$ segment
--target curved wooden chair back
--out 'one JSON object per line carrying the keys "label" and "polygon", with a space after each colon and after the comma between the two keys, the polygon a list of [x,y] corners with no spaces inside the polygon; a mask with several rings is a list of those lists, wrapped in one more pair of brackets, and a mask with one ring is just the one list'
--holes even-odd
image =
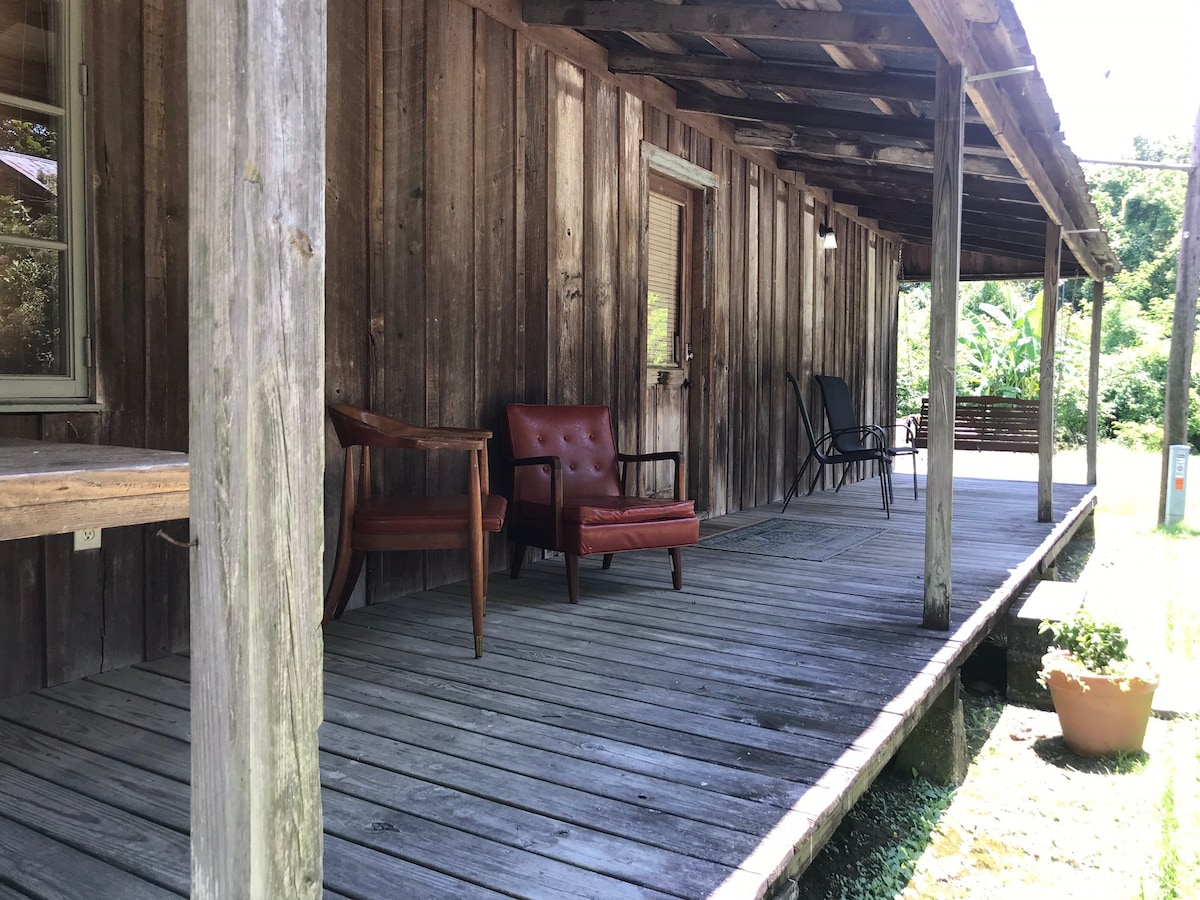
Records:
{"label": "curved wooden chair back", "polygon": [[[339,533],[333,574],[325,599],[324,624],[342,615],[354,589],[368,551],[468,549],[471,584],[471,603],[476,656],[482,655],[482,624],[486,600],[488,535],[502,529],[506,511],[505,498],[490,493],[487,447],[490,431],[456,428],[420,426],[354,406],[334,405],[328,409],[337,437],[345,452]],[[385,449],[421,451],[459,451],[468,453],[467,477],[462,493],[446,496],[414,495],[374,495],[372,487],[372,450]]]}

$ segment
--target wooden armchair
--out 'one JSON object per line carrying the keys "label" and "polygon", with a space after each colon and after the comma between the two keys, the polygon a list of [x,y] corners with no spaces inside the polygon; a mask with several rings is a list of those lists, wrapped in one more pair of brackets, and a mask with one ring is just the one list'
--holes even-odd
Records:
{"label": "wooden armchair", "polygon": [[[487,455],[489,431],[419,426],[351,406],[332,405],[329,412],[340,443],[345,450],[343,489],[338,540],[333,574],[325,599],[323,624],[342,615],[359,575],[367,551],[468,549],[475,656],[482,656],[483,617],[485,613],[489,535],[502,529],[507,505],[504,497],[490,494]],[[467,483],[462,494],[450,496],[373,496],[371,485],[371,454],[376,447],[424,451],[464,451],[469,454]],[[356,447],[359,455],[356,484],[354,457]]]}
{"label": "wooden armchair", "polygon": [[[692,501],[683,499],[684,471],[681,453],[618,454],[607,406],[556,406],[509,404],[505,412],[507,438],[513,465],[513,492],[509,520],[509,538],[514,544],[510,577],[517,578],[528,545],[565,553],[570,602],[579,602],[579,557],[603,553],[603,565],[607,570],[616,551],[668,548],[675,590],[682,589],[681,547],[697,543],[699,526]],[[628,464],[666,460],[675,463],[675,499],[648,499],[626,495]]]}

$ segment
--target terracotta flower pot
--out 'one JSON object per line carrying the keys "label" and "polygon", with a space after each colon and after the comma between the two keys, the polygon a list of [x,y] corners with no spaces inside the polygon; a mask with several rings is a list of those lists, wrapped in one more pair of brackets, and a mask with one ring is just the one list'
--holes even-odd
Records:
{"label": "terracotta flower pot", "polygon": [[1083,670],[1060,651],[1052,651],[1043,657],[1043,675],[1051,694],[1065,742],[1072,751],[1083,756],[1098,756],[1141,751],[1152,707],[1153,696],[1159,682],[1157,674],[1147,671],[1136,674],[1113,675],[1095,674]]}

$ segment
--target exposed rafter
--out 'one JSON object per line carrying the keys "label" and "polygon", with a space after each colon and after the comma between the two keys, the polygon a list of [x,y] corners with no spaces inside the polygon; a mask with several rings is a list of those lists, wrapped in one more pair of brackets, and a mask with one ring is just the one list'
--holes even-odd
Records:
{"label": "exposed rafter", "polygon": [[[867,47],[826,44],[821,48],[835,65],[844,70],[849,71],[882,72],[886,68],[879,56],[872,48]],[[793,9],[806,9],[811,11],[842,12],[844,8],[839,0],[775,0],[780,6]],[[889,115],[915,115],[912,102],[898,102],[889,98],[873,97],[871,102],[882,112]]]}
{"label": "exposed rafter", "polygon": [[937,49],[925,28],[912,16],[852,14],[737,5],[703,6],[673,6],[633,0],[525,0],[522,7],[524,20],[531,24],[564,26],[584,31],[611,31],[701,35],[718,34],[733,38],[783,40],[817,44],[860,46],[888,50],[930,51]]}
{"label": "exposed rafter", "polygon": [[[930,224],[930,211],[923,204],[887,200],[881,197],[878,203],[858,207],[859,214],[865,218],[917,226]],[[970,229],[974,233],[982,233],[987,229],[1031,235],[1040,227],[1044,230],[1046,219],[1044,214],[1040,218],[1021,218],[1017,216],[1005,216],[964,210],[962,220],[964,230]]]}
{"label": "exposed rafter", "polygon": [[656,77],[695,80],[711,80],[772,87],[789,87],[812,91],[829,92],[907,101],[933,102],[933,79],[927,75],[894,73],[863,72],[824,66],[813,66],[774,62],[751,62],[713,57],[682,56],[629,52],[612,52],[609,57],[609,69],[618,73],[651,75]]}
{"label": "exposed rafter", "polygon": [[[680,94],[676,101],[680,109],[707,113],[744,121],[772,122],[800,128],[808,128],[851,135],[869,134],[929,141],[933,138],[933,120],[908,118],[817,108],[802,107],[793,104],[751,100],[737,101],[697,94]],[[995,146],[996,140],[986,126],[967,124],[967,144],[982,146]]]}
{"label": "exposed rafter", "polygon": [[[868,207],[897,202],[903,202],[914,208],[921,206],[931,208],[933,191],[922,189],[906,189],[902,198],[888,197],[870,191],[841,189],[832,191],[833,202],[854,207]],[[1027,217],[1031,223],[1038,222],[1043,229],[1047,217],[1039,204],[970,196],[964,196],[964,216],[969,211],[975,213],[1005,215],[1015,218]]]}
{"label": "exposed rafter", "polygon": [[[780,153],[779,164],[782,169],[803,172],[826,165],[835,160],[846,165],[892,171],[933,171],[933,151],[898,147],[883,148],[851,142],[811,142],[814,146],[805,146],[801,140],[792,145],[784,146],[746,142],[746,145],[774,149]],[[964,173],[969,176],[984,176],[1000,181],[1023,184],[1023,180],[1007,160],[984,157],[965,157],[964,162]]]}
{"label": "exposed rafter", "polygon": [[[759,125],[736,126],[734,133],[735,142],[742,146],[828,157],[851,157],[903,164],[897,160],[892,160],[890,154],[894,151],[905,153],[910,151],[923,152],[927,150],[921,141],[880,135],[866,135],[855,139],[823,138],[806,131],[794,130],[777,124]],[[990,160],[1013,169],[1002,149],[994,145],[989,147],[975,146],[967,148],[969,158]]]}
{"label": "exposed rafter", "polygon": [[[851,164],[821,160],[806,160],[802,165],[793,161],[796,170],[805,172],[808,182],[816,185],[839,188],[853,184],[876,185],[882,190],[904,190],[929,188],[932,183],[932,171],[912,171],[889,167]],[[995,180],[979,176],[963,176],[963,193],[977,197],[1036,203],[1037,200],[1024,182]],[[781,168],[789,168],[787,159],[780,159]]]}

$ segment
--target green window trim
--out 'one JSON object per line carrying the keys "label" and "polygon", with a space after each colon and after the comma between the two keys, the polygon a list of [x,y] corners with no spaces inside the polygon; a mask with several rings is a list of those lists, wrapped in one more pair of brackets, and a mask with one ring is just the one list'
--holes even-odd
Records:
{"label": "green window trim", "polygon": [[[33,69],[44,60],[44,95],[36,97],[36,76],[18,85],[10,78],[0,84],[0,124],[15,135],[25,114],[30,122],[55,122],[54,153],[21,156],[22,147],[0,144],[0,152],[7,152],[3,172],[23,174],[25,184],[43,187],[46,207],[57,211],[57,234],[18,233],[0,226],[0,278],[11,277],[18,286],[13,288],[13,298],[21,298],[24,284],[20,273],[41,272],[40,276],[24,274],[28,283],[54,281],[58,295],[44,304],[30,303],[35,315],[44,310],[43,323],[53,315],[53,338],[45,336],[51,326],[43,324],[42,340],[54,348],[44,354],[49,371],[18,372],[15,363],[0,361],[0,413],[91,407],[90,361],[87,354],[88,318],[84,101],[83,32],[84,0],[43,0],[48,26],[40,29],[27,20],[21,24],[34,47],[29,56],[5,60],[8,72]],[[22,334],[23,305],[0,297],[0,329],[8,317],[9,337]],[[9,209],[27,206],[10,195]],[[38,56],[37,38],[43,42],[45,56]],[[34,351],[25,349],[27,363]]]}

